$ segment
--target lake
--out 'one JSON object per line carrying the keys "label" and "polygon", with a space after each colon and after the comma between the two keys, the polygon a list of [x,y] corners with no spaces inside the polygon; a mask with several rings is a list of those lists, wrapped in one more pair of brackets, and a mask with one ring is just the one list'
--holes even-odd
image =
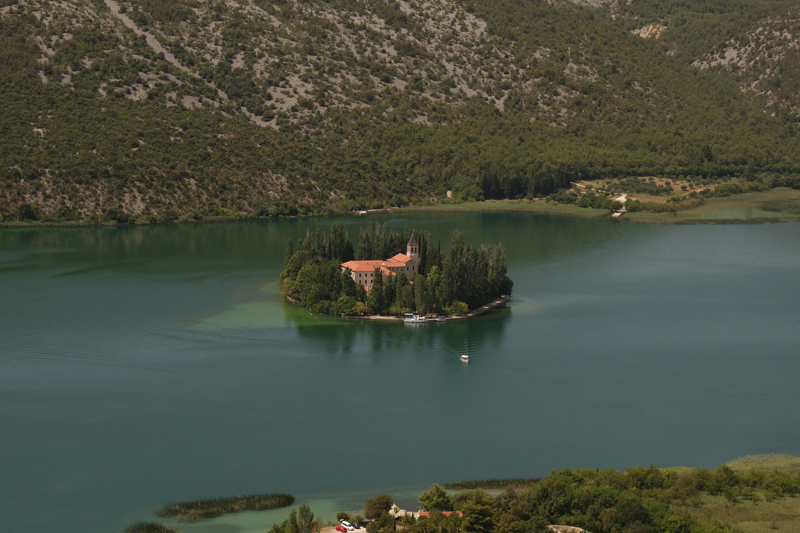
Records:
{"label": "lake", "polygon": [[[754,452],[800,454],[800,326],[800,224],[655,226],[516,213],[379,215],[357,218],[68,229],[5,229],[0,232],[0,506],[3,531],[115,532],[134,522],[150,519],[155,508],[170,501],[263,492],[292,492],[325,517],[389,490],[405,503],[433,482],[510,477],[537,477],[562,467],[625,468],[632,465],[711,466]],[[342,220],[356,244],[359,228],[371,220],[429,230],[446,251],[452,230],[460,227],[468,244],[504,243],[515,297],[507,307],[473,320],[439,324],[365,323],[313,316],[280,300],[277,279],[283,268],[285,239]],[[201,533],[240,533],[257,530],[286,514],[251,514],[180,528]]]}

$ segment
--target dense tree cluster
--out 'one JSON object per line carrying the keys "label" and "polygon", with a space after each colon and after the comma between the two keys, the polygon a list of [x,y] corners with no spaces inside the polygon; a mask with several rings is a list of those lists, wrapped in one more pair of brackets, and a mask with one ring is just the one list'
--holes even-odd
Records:
{"label": "dense tree cluster", "polygon": [[280,278],[282,296],[308,309],[312,314],[343,314],[348,315],[363,312],[366,295],[363,287],[355,282],[348,273],[341,271],[340,263],[353,259],[353,247],[342,223],[332,224],[330,234],[327,234],[322,226],[318,226],[313,234],[309,229],[305,238],[299,240],[296,254],[293,250],[291,239],[287,239],[286,256],[286,267]]}
{"label": "dense tree cluster", "polygon": [[[499,495],[491,496],[479,488],[450,494],[437,485],[419,495],[420,508],[430,512],[430,516],[416,520],[406,517],[399,521],[411,533],[546,533],[550,524],[574,526],[596,533],[728,533],[739,530],[719,521],[702,522],[686,511],[689,504],[695,509],[701,507],[701,494],[720,495],[730,504],[745,500],[775,499],[800,494],[800,476],[778,471],[768,472],[757,470],[737,472],[724,465],[713,470],[701,469],[668,469],[633,467],[625,471],[572,469],[553,471],[544,479],[527,481],[492,482],[493,487],[505,487]],[[367,527],[370,533],[389,533],[395,530],[394,519],[389,520],[384,517]],[[445,516],[445,511],[457,511]]]}
{"label": "dense tree cluster", "polygon": [[287,519],[279,524],[275,524],[270,528],[269,533],[312,533],[319,530],[321,526],[321,521],[315,518],[314,514],[307,504],[301,504],[297,510],[293,509]]}
{"label": "dense tree cluster", "polygon": [[409,238],[414,235],[420,248],[419,269],[410,278],[403,272],[385,277],[379,268],[375,270],[373,285],[368,292],[351,278],[349,271],[341,272],[340,264],[353,258],[353,248],[342,223],[335,223],[328,235],[321,226],[301,239],[295,253],[291,241],[287,241],[285,270],[281,275],[282,295],[315,313],[353,315],[368,310],[376,314],[397,315],[409,312],[461,315],[490,302],[503,295],[511,295],[513,283],[508,277],[503,245],[486,245],[476,248],[464,244],[463,235],[457,229],[453,234],[448,255],[433,247],[429,232],[407,228],[401,232],[389,230],[379,224],[361,229],[357,256],[360,260],[388,258],[398,253],[405,253]]}

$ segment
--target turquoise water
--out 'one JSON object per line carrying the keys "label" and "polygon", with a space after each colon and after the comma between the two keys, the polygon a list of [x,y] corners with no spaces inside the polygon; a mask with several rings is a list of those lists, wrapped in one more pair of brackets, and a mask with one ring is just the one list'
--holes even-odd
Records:
{"label": "turquoise water", "polygon": [[[513,213],[383,216],[388,225],[428,228],[446,249],[453,228],[461,228],[469,244],[503,241],[516,291],[509,307],[471,321],[421,325],[346,322],[307,314],[280,301],[277,285],[287,235],[297,237],[319,221],[300,220],[194,225],[1,231],[0,238],[0,513],[3,531],[117,532],[132,522],[149,519],[160,504],[177,500],[277,491],[300,495],[326,514],[340,506],[352,510],[366,497],[392,488],[411,503],[419,488],[452,480],[540,476],[559,467],[625,467],[638,464],[711,466],[750,453],[800,453],[800,398],[796,385],[800,364],[800,224],[697,226],[648,226]],[[186,531],[240,533],[255,530],[262,519],[250,513],[216,523],[187,527]],[[367,218],[344,219],[353,238]],[[457,360],[463,352],[471,356],[468,366]]]}

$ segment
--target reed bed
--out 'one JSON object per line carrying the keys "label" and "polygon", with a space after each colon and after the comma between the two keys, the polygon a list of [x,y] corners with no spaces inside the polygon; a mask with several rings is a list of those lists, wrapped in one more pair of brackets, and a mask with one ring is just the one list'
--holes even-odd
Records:
{"label": "reed bed", "polygon": [[483,489],[502,489],[508,486],[519,485],[527,485],[539,481],[541,478],[527,478],[523,479],[519,478],[513,479],[496,479],[488,480],[466,481],[457,481],[444,484],[444,489],[453,490],[468,490],[480,488]]}
{"label": "reed bed", "polygon": [[177,531],[162,524],[157,522],[141,522],[132,525],[125,529],[125,533],[178,533]]}
{"label": "reed bed", "polygon": [[294,502],[294,496],[287,494],[263,494],[259,495],[239,496],[224,498],[195,500],[169,504],[164,506],[156,512],[156,516],[176,518],[182,522],[189,522],[221,516],[225,514],[251,510],[265,510],[291,506]]}

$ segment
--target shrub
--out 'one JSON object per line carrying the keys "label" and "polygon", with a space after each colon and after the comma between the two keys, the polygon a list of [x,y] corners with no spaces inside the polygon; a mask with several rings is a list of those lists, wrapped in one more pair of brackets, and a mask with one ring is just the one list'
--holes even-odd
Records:
{"label": "shrub", "polygon": [[160,523],[154,522],[141,522],[132,525],[125,529],[124,533],[177,533],[177,531]]}
{"label": "shrub", "polygon": [[365,517],[369,519],[377,519],[381,514],[389,511],[393,504],[393,500],[391,496],[387,495],[381,495],[368,499],[365,504]]}

